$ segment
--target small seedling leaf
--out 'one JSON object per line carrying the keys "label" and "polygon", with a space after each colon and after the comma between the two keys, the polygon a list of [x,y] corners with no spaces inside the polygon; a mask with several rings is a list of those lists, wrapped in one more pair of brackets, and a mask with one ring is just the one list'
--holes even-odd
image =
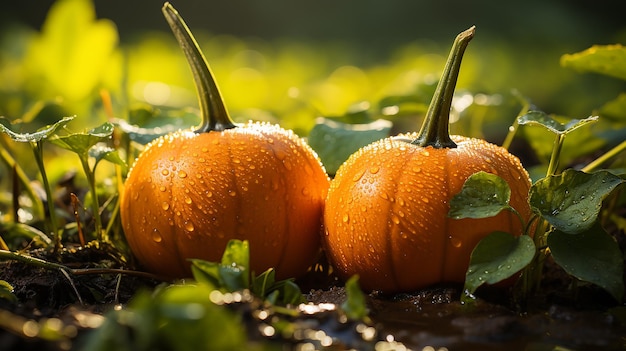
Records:
{"label": "small seedling leaf", "polygon": [[502,210],[510,208],[509,203],[511,191],[507,182],[499,176],[489,173],[481,171],[472,175],[466,180],[460,193],[456,194],[450,201],[450,208],[448,216],[455,219],[470,218],[486,218],[494,216],[501,212]]}
{"label": "small seedling leaf", "polygon": [[373,142],[388,136],[391,129],[392,123],[385,120],[377,120],[373,122],[365,124],[349,124],[340,122],[325,118],[319,118],[316,124],[309,133],[308,140],[309,145],[316,151],[329,174],[335,174],[338,169],[348,157],[359,149]]}
{"label": "small seedling leaf", "polygon": [[364,320],[368,315],[368,310],[365,298],[365,296],[358,283],[359,277],[358,275],[354,275],[346,281],[345,288],[347,299],[343,302],[341,306],[342,310],[346,313],[347,317],[353,320]]}
{"label": "small seedling leaf", "polygon": [[538,111],[529,111],[529,112],[521,116],[517,119],[519,125],[539,125],[547,129],[556,134],[567,134],[587,124],[595,122],[600,118],[597,116],[593,116],[583,119],[572,119],[565,123],[560,122],[544,112]]}
{"label": "small seedling leaf", "polygon": [[0,299],[6,300],[12,303],[14,303],[19,302],[15,294],[14,296],[14,289],[12,285],[11,285],[7,282],[3,280],[0,280]]}
{"label": "small seedling leaf", "polygon": [[621,79],[626,81],[626,47],[618,44],[614,45],[595,45],[583,51],[576,53],[563,55],[560,60],[561,66],[571,68],[581,72],[590,72],[597,73]]}
{"label": "small seedling leaf", "polygon": [[528,265],[532,260],[536,252],[536,249],[532,238],[526,235],[522,235],[517,237],[507,233],[498,231],[491,234],[480,241],[473,251],[470,258],[470,264],[466,274],[465,289],[468,293],[473,294],[482,284],[494,284],[504,280],[512,276]]}
{"label": "small seedling leaf", "polygon": [[559,175],[546,177],[538,181],[531,187],[529,201],[533,210],[539,213],[552,225],[558,230],[571,234],[577,234],[585,231],[592,227],[596,220],[602,205],[602,201],[619,185],[624,182],[621,178],[607,171],[601,171],[594,173],[587,173],[571,169],[567,169]]}
{"label": "small seedling leaf", "polygon": [[107,122],[99,126],[86,132],[75,133],[64,136],[51,137],[50,142],[62,148],[73,152],[81,156],[88,155],[90,149],[98,143],[106,141],[111,137],[114,128],[113,124]]}
{"label": "small seedling leaf", "polygon": [[551,233],[546,240],[556,263],[560,265],[567,273],[579,279],[599,286],[607,291],[618,301],[622,301],[624,293],[623,270],[623,258],[620,250],[615,240],[598,225],[577,235],[573,235],[557,230]]}
{"label": "small seedling leaf", "polygon": [[13,141],[18,142],[38,142],[47,139],[55,133],[58,129],[63,127],[75,118],[72,116],[68,116],[70,117],[65,117],[53,124],[44,127],[39,129],[35,132],[31,133],[18,133],[12,130],[9,121],[3,118],[0,118],[0,130],[8,135]]}

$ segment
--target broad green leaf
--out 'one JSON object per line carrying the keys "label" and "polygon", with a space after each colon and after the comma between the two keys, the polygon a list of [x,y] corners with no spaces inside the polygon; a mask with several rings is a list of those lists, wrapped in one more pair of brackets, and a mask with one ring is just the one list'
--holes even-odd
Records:
{"label": "broad green leaf", "polygon": [[597,73],[621,79],[626,80],[626,47],[618,44],[614,45],[595,45],[583,51],[576,53],[563,55],[560,60],[561,66],[575,69],[581,72],[590,72]]}
{"label": "broad green leaf", "polygon": [[220,276],[219,265],[218,263],[197,259],[190,259],[191,265],[192,274],[195,280],[201,283],[204,283],[213,288],[218,289],[222,288],[223,284],[222,280]]}
{"label": "broad green leaf", "polygon": [[575,236],[558,230],[551,233],[546,240],[556,263],[560,265],[567,273],[579,279],[599,286],[606,290],[618,301],[622,301],[624,292],[623,271],[623,256],[615,240],[598,225]]}
{"label": "broad green leaf", "polygon": [[74,133],[64,136],[57,136],[50,139],[50,142],[60,147],[73,152],[81,156],[84,156],[88,155],[90,149],[95,145],[101,142],[107,141],[112,135],[114,128],[113,124],[107,122],[99,126],[86,132]]}
{"label": "broad green leaf", "polygon": [[468,293],[473,294],[482,284],[494,284],[504,280],[512,276],[528,265],[532,260],[536,252],[536,249],[532,238],[526,235],[522,235],[517,237],[505,232],[494,232],[481,240],[471,254],[470,263],[466,276],[465,289]]}
{"label": "broad green leaf", "polygon": [[272,267],[253,279],[252,292],[258,296],[266,296],[275,282],[275,271]]}
{"label": "broad green leaf", "polygon": [[102,160],[106,160],[114,164],[120,165],[124,171],[128,168],[127,164],[120,156],[118,151],[110,147],[109,147],[102,143],[98,143],[92,147],[89,151],[88,155],[96,160],[96,165]]}
{"label": "broad green leaf", "polygon": [[75,118],[71,116],[69,117],[65,117],[53,124],[44,127],[39,129],[35,132],[31,133],[18,133],[12,130],[9,126],[10,125],[6,119],[0,118],[0,130],[8,135],[13,141],[20,142],[38,142],[47,139],[55,133],[58,129],[63,127]]}
{"label": "broad green leaf", "polygon": [[619,185],[624,182],[621,178],[607,171],[601,171],[594,173],[587,173],[571,169],[567,169],[559,175],[546,177],[533,184],[530,190],[530,203],[532,208],[539,213],[552,225],[558,230],[571,234],[578,234],[592,227],[596,220],[602,205],[602,201]]}
{"label": "broad green leaf", "polygon": [[470,218],[485,218],[494,216],[506,209],[510,209],[509,203],[510,197],[510,188],[507,182],[499,176],[482,171],[474,174],[467,179],[463,186],[460,193],[456,194],[450,201],[450,208],[448,216],[455,219]]}
{"label": "broad green leaf", "polygon": [[571,119],[566,123],[562,123],[558,121],[551,116],[541,111],[530,111],[526,114],[517,118],[517,120],[519,125],[523,125],[527,124],[534,125],[539,125],[547,129],[556,134],[567,134],[587,124],[598,121],[598,116],[593,116],[583,119]]}
{"label": "broad green leaf", "polygon": [[53,4],[43,25],[41,33],[32,43],[27,54],[26,66],[33,79],[37,79],[38,84],[45,84],[39,88],[53,95],[58,95],[75,102],[90,95],[103,79],[107,67],[116,48],[118,40],[117,30],[114,23],[106,19],[97,20],[93,0],[60,0]]}
{"label": "broad green leaf", "polygon": [[3,299],[8,301],[12,303],[14,303],[18,302],[18,301],[17,297],[13,294],[14,289],[12,285],[7,282],[3,280],[0,280],[0,299]]}
{"label": "broad green leaf", "polygon": [[338,169],[345,160],[352,154],[362,147],[388,136],[392,126],[391,122],[384,120],[379,120],[366,124],[348,124],[339,122],[325,118],[320,118],[310,132],[308,138],[309,145],[316,151],[329,174],[335,174]]}
{"label": "broad green leaf", "polygon": [[361,320],[365,319],[368,315],[368,310],[365,298],[365,296],[358,283],[359,277],[358,275],[354,275],[346,281],[345,285],[345,289],[347,297],[346,301],[343,302],[341,306],[342,309],[350,319],[355,320]]}
{"label": "broad green leaf", "polygon": [[606,103],[602,106],[598,112],[603,118],[607,118],[616,121],[626,121],[626,93],[622,93],[616,98]]}

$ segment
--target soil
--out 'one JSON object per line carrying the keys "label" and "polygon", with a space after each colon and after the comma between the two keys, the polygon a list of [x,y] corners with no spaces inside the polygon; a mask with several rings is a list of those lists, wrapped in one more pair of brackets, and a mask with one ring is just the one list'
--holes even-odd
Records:
{"label": "soil", "polygon": [[[542,292],[533,299],[524,312],[512,307],[510,291],[500,288],[481,288],[472,304],[461,304],[461,286],[438,286],[412,293],[385,295],[375,292],[366,295],[370,321],[348,321],[334,306],[340,306],[346,299],[346,293],[341,282],[332,276],[313,274],[298,282],[307,297],[309,310],[290,320],[295,329],[320,330],[332,338],[332,344],[306,339],[312,345],[331,350],[353,349],[360,350],[396,349],[453,351],[477,350],[626,350],[626,307],[615,302],[610,296],[594,286],[582,285],[569,289],[574,282],[557,267],[548,265]],[[1,278],[13,286],[17,302],[0,298],[0,350],[71,350],[94,328],[87,321],[129,301],[140,288],[152,289],[162,282],[148,276],[121,274],[64,274],[60,271],[13,260],[0,261]],[[126,269],[128,264],[106,247],[89,246],[76,249],[65,249],[62,254],[51,258],[48,252],[33,250],[30,255],[51,261],[56,260],[74,269],[95,268]],[[228,306],[246,317],[250,339],[266,341],[283,349],[294,349],[304,340],[291,337],[268,337],[259,333],[260,320],[254,312],[263,305],[257,299],[252,298]],[[64,337],[54,340],[41,335],[28,334],[28,325],[51,322]]]}

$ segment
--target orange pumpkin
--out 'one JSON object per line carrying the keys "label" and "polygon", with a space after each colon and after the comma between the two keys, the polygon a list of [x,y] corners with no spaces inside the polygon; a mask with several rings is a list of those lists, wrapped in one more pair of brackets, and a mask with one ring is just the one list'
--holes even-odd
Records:
{"label": "orange pumpkin", "polygon": [[324,246],[330,262],[339,275],[345,279],[358,273],[362,289],[388,292],[411,291],[444,282],[464,282],[471,252],[482,238],[494,231],[503,231],[520,235],[523,229],[519,219],[509,211],[504,211],[492,218],[455,220],[447,216],[451,198],[460,191],[467,178],[478,171],[484,171],[498,175],[507,181],[512,191],[510,203],[527,221],[531,213],[527,199],[531,183],[528,175],[518,159],[506,150],[483,140],[458,136],[449,137],[448,125],[451,103],[463,53],[474,33],[473,27],[457,37],[420,132],[384,139],[369,145],[356,152],[341,166],[331,184],[326,201],[324,216],[325,231]]}
{"label": "orange pumpkin", "polygon": [[259,273],[273,266],[279,279],[300,276],[314,263],[319,253],[324,200],[329,186],[329,179],[315,152],[298,136],[275,125],[249,122],[237,127],[229,117],[207,63],[186,25],[170,4],[166,3],[163,11],[190,63],[198,89],[203,125],[197,130],[181,131],[160,137],[149,144],[138,157],[127,177],[121,199],[121,219],[127,241],[138,262],[151,272],[173,278],[190,276],[190,258],[219,261],[228,241],[232,239],[249,240],[251,269]]}

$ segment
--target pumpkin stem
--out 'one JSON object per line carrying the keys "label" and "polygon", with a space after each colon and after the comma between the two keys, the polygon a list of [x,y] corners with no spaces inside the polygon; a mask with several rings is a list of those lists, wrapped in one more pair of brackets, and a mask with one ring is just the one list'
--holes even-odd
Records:
{"label": "pumpkin stem", "polygon": [[182,18],[170,3],[166,2],[163,7],[162,11],[179,44],[183,51],[192,71],[195,84],[198,95],[199,104],[201,113],[202,123],[194,132],[201,133],[212,131],[221,131],[236,127],[228,113],[208,63],[193,35]]}
{"label": "pumpkin stem", "polygon": [[421,146],[432,146],[436,148],[453,148],[457,146],[451,139],[449,133],[449,117],[455,88],[460,69],[462,58],[469,41],[473,38],[475,30],[475,26],[474,26],[459,34],[455,39],[449,55],[442,75],[428,109],[420,131],[417,138],[411,143]]}

